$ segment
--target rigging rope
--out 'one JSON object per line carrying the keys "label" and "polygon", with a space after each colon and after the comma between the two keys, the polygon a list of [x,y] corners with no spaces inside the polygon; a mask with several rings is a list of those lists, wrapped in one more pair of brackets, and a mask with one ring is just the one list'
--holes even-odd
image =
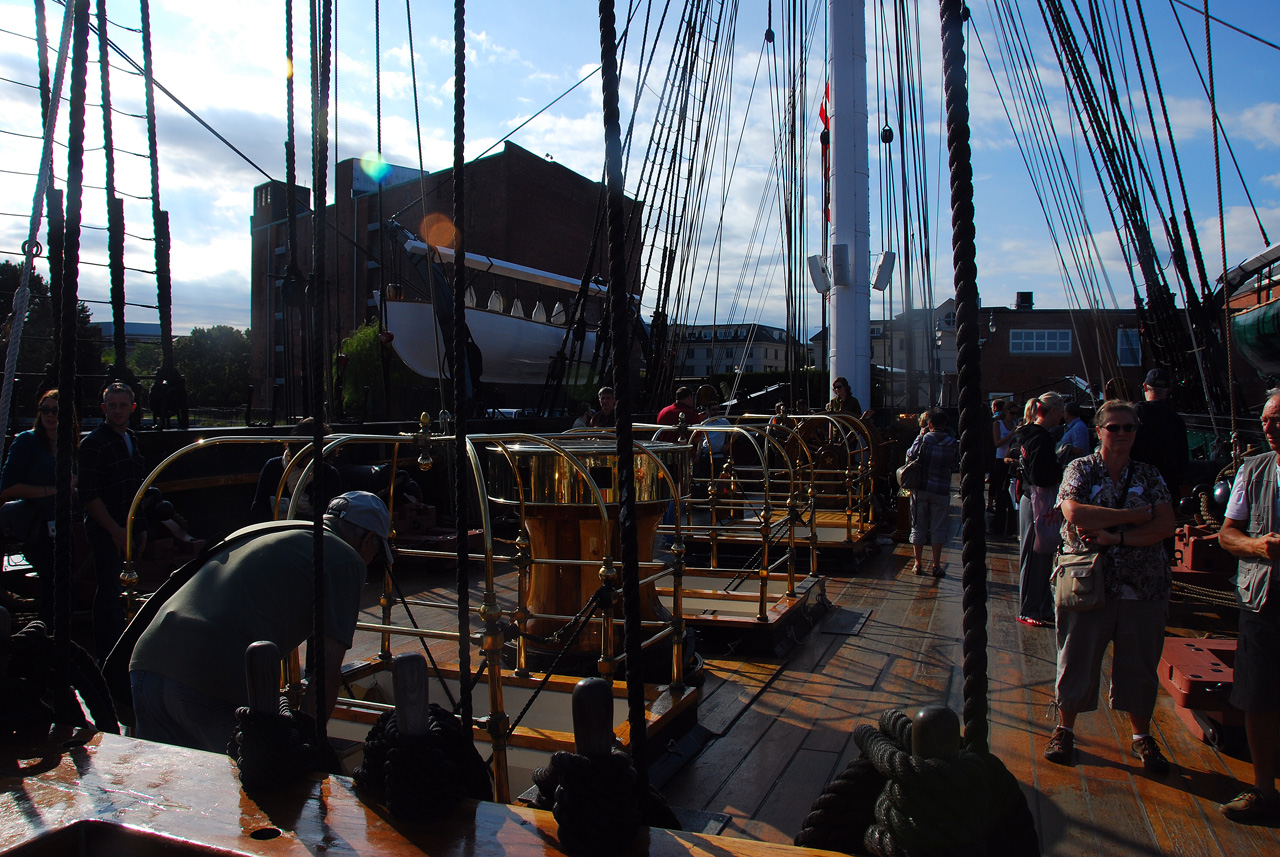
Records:
{"label": "rigging rope", "polygon": [[126,363],[127,347],[125,335],[124,302],[124,219],[123,200],[115,195],[115,164],[108,55],[108,25],[105,0],[97,0],[96,9],[105,165],[105,180],[108,228],[108,251],[113,329],[114,362],[117,376]]}
{"label": "rigging rope", "polygon": [[963,592],[963,720],[965,745],[971,750],[985,753],[988,748],[987,696],[986,563],[984,476],[984,438],[990,422],[982,397],[978,320],[980,299],[976,279],[972,166],[969,139],[969,116],[963,26],[969,15],[962,0],[941,0],[941,22],[948,156],[951,179],[952,242],[957,324],[957,364],[960,382],[960,401]]}
{"label": "rigging rope", "polygon": [[[332,20],[333,0],[320,0],[310,8],[311,32],[319,34],[312,47],[313,66],[318,71],[312,80],[312,169],[315,183],[312,219],[312,271],[308,287],[311,389],[310,411],[314,421],[312,443],[316,468],[324,467],[324,441],[326,430],[324,373],[326,364],[323,343],[323,313],[327,268],[326,218],[328,147],[328,112],[330,91]],[[316,745],[326,746],[326,695],[324,613],[326,598],[324,564],[324,510],[317,506],[313,511],[312,533],[313,537],[313,628],[307,651],[316,692]]]}
{"label": "rigging rope", "polygon": [[[154,248],[162,357],[162,366],[168,370],[174,367],[172,323],[172,289],[170,267],[170,242],[168,216],[161,208],[159,192],[159,166],[156,121],[154,70],[149,11],[149,0],[140,0],[144,81],[145,85],[146,122],[149,160],[153,230],[156,237]],[[124,359],[117,353],[117,366],[127,375]]]}
{"label": "rigging rope", "polygon": [[[1231,347],[1232,331],[1230,317],[1230,304],[1226,277],[1228,269],[1225,229],[1225,214],[1223,202],[1218,128],[1219,124],[1212,57],[1211,22],[1208,12],[1208,0],[1205,0],[1204,13],[1205,43],[1213,135],[1215,182],[1219,215],[1218,219],[1223,289],[1223,308],[1228,358],[1228,377],[1234,377],[1233,351]],[[1241,453],[1236,419],[1235,396],[1230,399],[1231,409],[1231,438],[1233,458],[1238,458]]]}
{"label": "rigging rope", "polygon": [[618,523],[624,608],[624,633],[627,668],[628,721],[630,728],[632,757],[637,769],[636,791],[641,795],[648,791],[642,637],[640,609],[638,550],[632,420],[632,400],[629,358],[631,333],[625,227],[624,194],[614,0],[600,0],[599,5],[606,185],[608,190],[609,286],[617,419],[616,460],[618,487]]}
{"label": "rigging rope", "polygon": [[[72,40],[71,101],[68,119],[68,175],[62,282],[55,285],[62,290],[60,327],[62,331],[58,367],[59,389],[75,391],[76,334],[76,305],[83,197],[83,155],[89,31],[89,0],[75,0],[74,5],[74,32]],[[73,555],[74,544],[71,517],[71,489],[76,427],[73,419],[59,419],[57,428],[58,450],[55,466],[56,495],[55,506],[55,629],[54,638],[59,683],[65,683],[70,664]]]}
{"label": "rigging rope", "polygon": [[[468,580],[469,574],[469,510],[467,492],[468,480],[462,477],[464,463],[468,461],[467,428],[471,403],[465,395],[470,378],[465,317],[466,268],[465,146],[465,104],[466,58],[465,0],[454,0],[454,87],[453,216],[455,243],[453,295],[454,336],[451,356],[455,420],[455,460],[459,473],[455,481],[455,513],[457,518],[456,559],[457,617],[459,632],[459,675],[470,674],[470,618]],[[464,683],[460,687],[459,713],[464,731],[469,734],[472,726],[472,697],[470,688]]]}

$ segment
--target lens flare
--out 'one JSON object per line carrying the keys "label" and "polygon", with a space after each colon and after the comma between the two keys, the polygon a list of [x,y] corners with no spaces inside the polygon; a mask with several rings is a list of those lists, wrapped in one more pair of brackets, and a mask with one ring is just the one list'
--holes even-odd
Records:
{"label": "lens flare", "polygon": [[419,234],[425,242],[440,247],[456,248],[457,240],[457,230],[449,217],[440,213],[430,213],[421,221]]}
{"label": "lens flare", "polygon": [[384,160],[378,152],[368,152],[360,160],[361,167],[367,176],[380,185],[386,179],[391,170],[391,165]]}

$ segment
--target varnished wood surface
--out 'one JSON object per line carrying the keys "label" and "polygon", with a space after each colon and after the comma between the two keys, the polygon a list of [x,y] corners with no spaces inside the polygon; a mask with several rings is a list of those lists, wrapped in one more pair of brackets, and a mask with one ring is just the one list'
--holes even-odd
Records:
{"label": "varnished wood surface", "polygon": [[[731,815],[727,836],[790,843],[825,784],[859,754],[850,734],[857,723],[873,723],[886,708],[910,710],[925,704],[945,704],[960,712],[962,677],[959,501],[953,497],[951,537],[944,555],[948,576],[939,582],[909,572],[910,546],[888,546],[853,578],[828,580],[828,594],[837,608],[872,612],[858,637],[811,633],[784,659],[754,662],[752,670],[769,675],[762,684],[739,663],[718,660],[707,663],[715,681],[699,712],[715,737],[665,784],[663,791],[673,805]],[[1045,855],[1280,855],[1280,828],[1238,825],[1223,818],[1216,807],[1252,781],[1250,765],[1195,740],[1182,725],[1166,692],[1160,691],[1152,730],[1175,768],[1166,778],[1149,776],[1129,753],[1131,738],[1126,716],[1105,707],[1110,663],[1104,664],[1101,710],[1080,715],[1076,727],[1080,764],[1069,768],[1045,761],[1041,753],[1054,723],[1049,714],[1056,660],[1053,630],[1017,625],[1017,545],[1012,539],[989,542],[989,656],[991,747],[1018,779],[1031,806]],[[716,705],[716,699],[751,698],[749,706]]]}
{"label": "varnished wood surface", "polygon": [[[361,802],[347,778],[333,777],[302,782],[293,790],[255,799],[241,792],[232,762],[226,757],[109,735],[97,735],[84,748],[46,761],[24,760],[25,772],[15,776],[12,760],[4,760],[5,777],[0,782],[0,851],[23,855],[81,853],[130,855],[220,853],[271,855],[404,855],[420,853],[441,857],[545,857],[562,854],[552,814],[532,809],[467,800],[442,820],[427,821],[390,820],[381,808]],[[745,857],[798,854],[801,850],[689,833],[648,830],[620,854],[655,857],[690,857],[694,855],[741,855]]]}

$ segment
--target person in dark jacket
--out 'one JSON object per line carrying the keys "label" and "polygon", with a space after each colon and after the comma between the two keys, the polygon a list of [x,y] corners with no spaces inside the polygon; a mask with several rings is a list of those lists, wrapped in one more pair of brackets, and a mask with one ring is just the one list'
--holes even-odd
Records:
{"label": "person in dark jacket", "polygon": [[[85,510],[85,530],[93,553],[97,582],[93,606],[93,627],[95,654],[99,660],[105,659],[125,626],[120,577],[126,552],[126,525],[133,498],[149,471],[136,436],[129,428],[130,418],[136,406],[133,389],[120,381],[106,385],[102,395],[103,423],[84,439],[79,450],[79,493]],[[139,553],[145,545],[144,527],[133,528]]]}
{"label": "person in dark jacket", "polygon": [[1175,500],[1180,496],[1181,481],[1189,456],[1186,425],[1175,409],[1171,398],[1172,378],[1166,369],[1151,369],[1144,380],[1143,389],[1145,401],[1136,404],[1135,408],[1140,424],[1131,454],[1134,460],[1154,465],[1160,473]]}
{"label": "person in dark jacket", "polygon": [[924,416],[920,433],[906,453],[907,461],[918,459],[925,474],[924,486],[910,491],[911,540],[915,558],[915,574],[926,575],[923,555],[926,539],[932,548],[932,575],[936,578],[943,577],[942,549],[946,539],[949,516],[952,467],[957,454],[958,446],[954,437],[946,431],[948,420],[946,413],[939,409],[930,409]]}
{"label": "person in dark jacket", "polygon": [[[1019,431],[1021,484],[1022,488],[1019,509],[1020,555],[1019,570],[1020,605],[1017,622],[1038,627],[1047,627],[1055,624],[1049,584],[1053,556],[1058,544],[1055,525],[1050,536],[1049,518],[1056,516],[1054,509],[1062,473],[1055,451],[1056,444],[1050,428],[1060,425],[1064,412],[1064,400],[1057,392],[1047,392],[1035,400],[1033,421]],[[1042,536],[1037,539],[1037,520]]]}
{"label": "person in dark jacket", "polygon": [[[281,480],[295,453],[287,444],[283,455],[268,460],[261,470],[250,511],[250,523],[257,523],[286,518],[290,499],[300,491],[295,517],[311,519],[315,509],[325,509],[329,502],[342,491],[340,475],[334,466],[325,462],[319,481],[319,491],[315,490],[314,475],[300,488],[301,477],[311,456],[295,462],[289,473],[288,482],[281,493]],[[314,419],[309,417],[296,424],[289,433],[298,438],[300,446],[311,441],[314,435]],[[276,508],[276,496],[280,492],[280,507]]]}
{"label": "person in dark jacket", "polygon": [[[25,539],[22,552],[38,575],[40,586],[39,617],[52,629],[54,616],[54,580],[52,531],[50,526],[54,518],[56,493],[55,480],[57,445],[57,429],[60,416],[59,389],[50,389],[40,394],[38,401],[38,415],[31,430],[16,435],[0,470],[0,500],[5,501],[0,511],[7,532],[11,518],[30,523],[24,533],[7,533],[13,537]],[[61,418],[75,421],[75,416],[69,405]],[[71,486],[75,488],[75,477],[73,473]],[[78,430],[72,436],[78,441]]]}

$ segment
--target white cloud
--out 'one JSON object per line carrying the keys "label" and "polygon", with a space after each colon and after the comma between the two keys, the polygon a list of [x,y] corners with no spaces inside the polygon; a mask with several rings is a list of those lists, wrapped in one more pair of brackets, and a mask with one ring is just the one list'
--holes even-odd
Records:
{"label": "white cloud", "polygon": [[1263,102],[1244,110],[1241,114],[1238,127],[1232,129],[1232,133],[1240,135],[1262,148],[1272,149],[1280,146],[1280,103],[1272,102]]}

